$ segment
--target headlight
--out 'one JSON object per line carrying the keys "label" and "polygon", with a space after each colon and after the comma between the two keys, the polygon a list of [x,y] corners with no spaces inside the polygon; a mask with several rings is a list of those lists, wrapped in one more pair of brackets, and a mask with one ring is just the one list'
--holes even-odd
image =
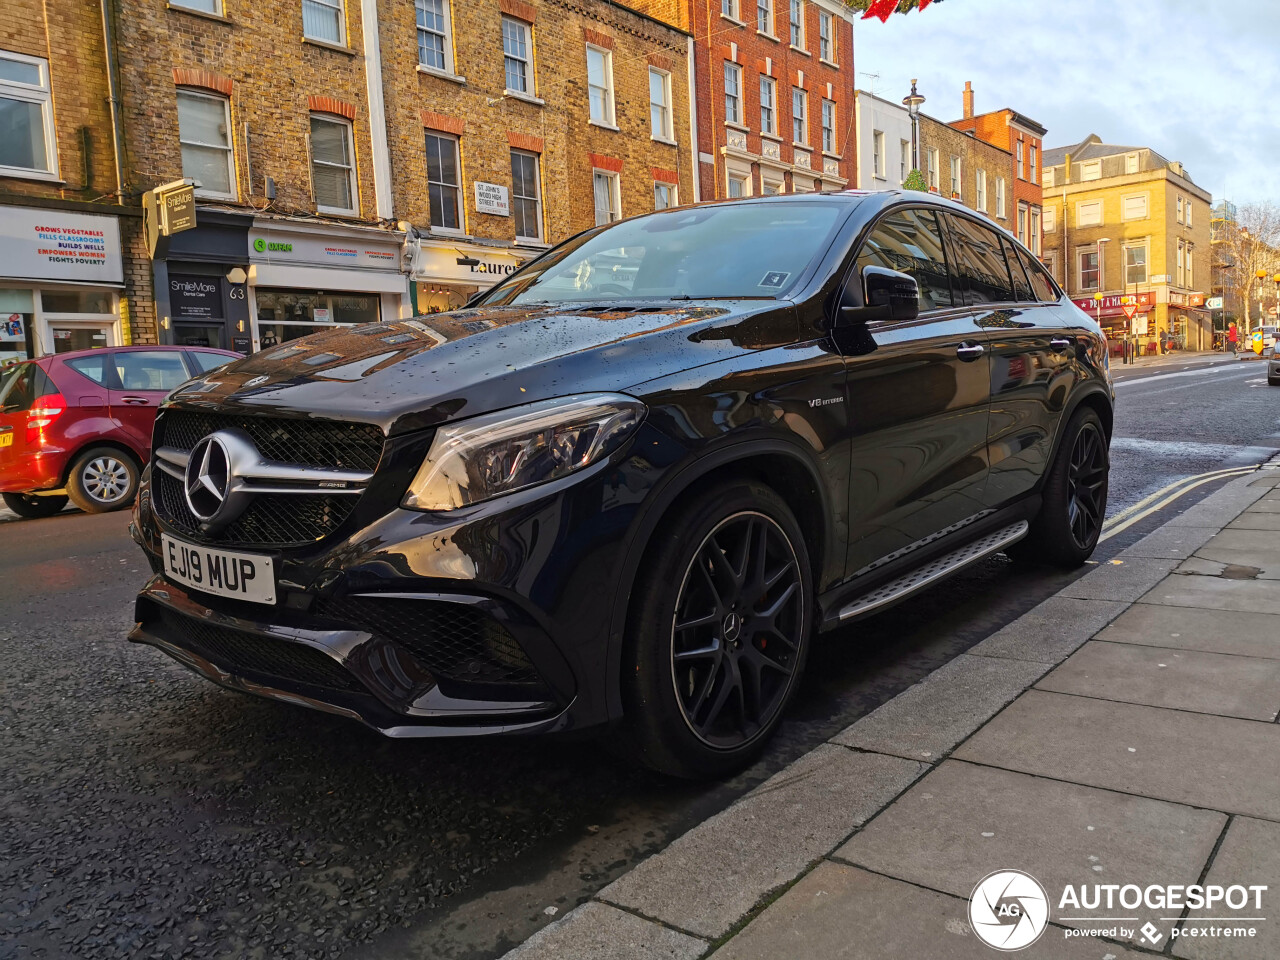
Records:
{"label": "headlight", "polygon": [[558,478],[590,465],[616,449],[639,425],[647,408],[639,400],[619,394],[595,394],[558,398],[472,418],[439,428],[428,454],[402,503],[407,508],[436,511],[455,509]]}

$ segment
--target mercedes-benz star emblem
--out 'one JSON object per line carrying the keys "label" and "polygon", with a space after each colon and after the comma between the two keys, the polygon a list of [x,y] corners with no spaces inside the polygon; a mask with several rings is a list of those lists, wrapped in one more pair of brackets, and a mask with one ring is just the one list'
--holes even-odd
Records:
{"label": "mercedes-benz star emblem", "polygon": [[226,446],[218,436],[212,435],[201,440],[191,452],[186,469],[184,488],[187,505],[197,518],[206,522],[213,520],[225,504],[230,480],[230,457]]}

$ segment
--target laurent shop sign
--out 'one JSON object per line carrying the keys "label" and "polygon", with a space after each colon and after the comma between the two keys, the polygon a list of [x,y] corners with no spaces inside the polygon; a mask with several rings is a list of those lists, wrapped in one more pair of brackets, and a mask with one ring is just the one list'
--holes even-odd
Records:
{"label": "laurent shop sign", "polygon": [[[415,280],[453,280],[486,286],[516,271],[531,254],[501,249],[490,250],[470,244],[427,241],[420,241],[421,255],[416,261]],[[471,259],[478,262],[471,264],[458,264],[458,259]]]}

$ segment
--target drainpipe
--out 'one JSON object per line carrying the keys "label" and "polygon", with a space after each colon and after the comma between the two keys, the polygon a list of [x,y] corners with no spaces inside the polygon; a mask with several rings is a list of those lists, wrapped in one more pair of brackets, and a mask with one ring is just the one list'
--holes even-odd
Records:
{"label": "drainpipe", "polygon": [[378,219],[385,221],[393,218],[393,204],[380,45],[376,0],[362,0],[361,9],[370,130],[375,193],[375,210]]}
{"label": "drainpipe", "polygon": [[117,204],[122,205],[124,200],[123,179],[123,149],[119,108],[118,92],[115,75],[115,65],[116,59],[113,28],[110,7],[112,0],[100,0],[104,40],[104,55],[108,87],[108,100],[111,123],[116,185],[115,194]]}
{"label": "drainpipe", "polygon": [[691,33],[687,40],[687,76],[689,103],[689,130],[692,159],[692,185],[693,193],[692,202],[696,203],[701,201],[700,182],[700,167],[699,146],[697,134],[697,95],[695,83],[695,56],[694,39]]}

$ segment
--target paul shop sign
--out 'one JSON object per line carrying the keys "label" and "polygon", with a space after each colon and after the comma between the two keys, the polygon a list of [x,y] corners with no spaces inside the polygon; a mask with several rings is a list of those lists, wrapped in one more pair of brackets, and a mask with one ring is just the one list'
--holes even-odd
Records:
{"label": "paul shop sign", "polygon": [[[1150,312],[1155,303],[1155,295],[1149,292],[1129,295],[1115,295],[1103,297],[1100,303],[1101,317],[1128,315],[1125,307],[1136,307],[1136,313]],[[1099,302],[1091,298],[1073,298],[1073,302],[1081,309],[1092,317],[1097,317],[1099,310]]]}
{"label": "paul shop sign", "polygon": [[118,222],[115,217],[16,207],[4,207],[0,219],[0,260],[6,277],[80,282],[121,283],[123,277]]}

